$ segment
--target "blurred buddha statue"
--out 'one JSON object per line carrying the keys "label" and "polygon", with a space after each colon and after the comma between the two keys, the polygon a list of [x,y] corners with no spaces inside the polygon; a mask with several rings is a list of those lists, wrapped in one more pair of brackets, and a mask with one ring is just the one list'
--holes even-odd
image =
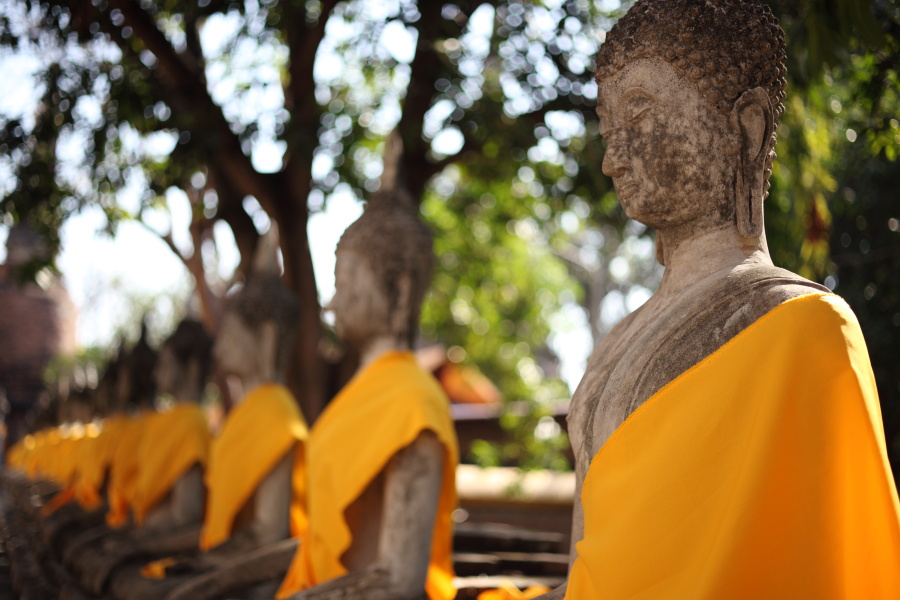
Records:
{"label": "blurred buddha statue", "polygon": [[181,584],[269,544],[302,534],[306,524],[304,508],[304,443],[307,436],[306,424],[291,393],[281,383],[296,329],[298,307],[295,297],[282,285],[277,266],[277,239],[272,231],[259,246],[253,272],[243,287],[229,298],[213,351],[218,369],[237,379],[245,395],[229,412],[220,431],[211,443],[205,476],[207,498],[202,526],[184,528],[137,544],[131,555],[161,559],[149,563],[145,560],[119,568],[111,579],[112,593],[119,598],[161,598]]}
{"label": "blurred buddha statue", "polygon": [[205,502],[203,472],[208,459],[210,438],[208,423],[200,405],[209,374],[213,339],[198,320],[186,319],[181,321],[175,331],[160,347],[155,373],[155,380],[159,393],[172,404],[157,408],[157,413],[151,416],[140,450],[141,471],[136,486],[133,508],[137,524],[142,524],[148,529],[167,529],[201,521]]}
{"label": "blurred buddha statue", "polygon": [[[116,392],[118,375],[123,366],[124,353],[118,352],[105,366],[96,388],[90,394],[86,388],[83,392],[89,396],[89,403],[95,417],[100,417],[100,432],[94,440],[85,443],[86,448],[80,449],[79,470],[68,497],[75,502],[61,503],[57,497],[42,507],[43,516],[40,520],[42,535],[46,544],[59,549],[65,554],[73,538],[89,530],[94,530],[105,521],[107,506],[105,502],[105,489],[109,468],[114,454],[112,441],[119,425],[126,420],[123,403],[118,400]],[[53,503],[64,505],[53,508]]]}
{"label": "blurred buddha statue", "polygon": [[[786,71],[783,34],[769,8],[760,0],[639,0],[609,33],[597,57],[598,113],[607,148],[601,169],[612,179],[626,215],[657,231],[657,256],[666,269],[657,293],[610,332],[596,348],[572,400],[568,429],[576,458],[578,493],[574,515],[572,563],[566,597],[574,599],[641,597],[677,598],[836,597],[897,597],[900,592],[900,524],[896,492],[887,463],[877,395],[866,350],[856,319],[846,304],[828,290],[771,264],[763,226],[763,203],[769,188],[777,119],[782,114]],[[565,586],[541,598],[563,598]]]}
{"label": "blurred buddha statue", "polygon": [[[98,414],[105,414],[97,443],[92,443],[89,453],[80,459],[82,469],[78,479],[78,495],[83,499],[78,505],[88,511],[75,517],[69,512],[52,515],[43,525],[45,540],[60,549],[63,557],[88,559],[82,549],[105,537],[111,529],[100,525],[105,521],[109,527],[119,527],[128,522],[128,512],[137,470],[140,443],[141,421],[137,416],[152,411],[156,390],[153,374],[157,358],[157,352],[148,344],[146,326],[142,324],[139,340],[128,350],[120,349],[118,356],[109,363],[97,389],[95,403]],[[102,503],[100,494],[105,495],[106,503]]]}
{"label": "blurred buddha statue", "polygon": [[169,535],[180,528],[194,526],[202,521],[205,497],[203,471],[208,459],[211,436],[206,418],[199,404],[206,384],[211,358],[212,339],[199,321],[188,319],[182,321],[160,348],[154,376],[162,401],[156,411],[148,411],[139,416],[140,444],[134,449],[137,467],[132,491],[123,512],[131,511],[134,526],[117,529],[77,553],[76,568],[84,574],[85,588],[101,591],[112,569],[131,557],[132,549],[153,542],[154,536]]}
{"label": "blurred buddha statue", "polygon": [[418,366],[410,348],[418,329],[420,306],[431,280],[432,239],[426,226],[420,221],[414,201],[397,183],[395,166],[399,157],[399,137],[395,132],[388,140],[382,189],[372,196],[362,216],[346,230],[337,247],[335,293],[332,303],[337,336],[359,353],[362,362],[356,375],[325,409],[312,431],[309,444],[309,530],[276,597],[297,599],[418,600],[426,592],[430,600],[448,600],[455,597],[451,555],[451,512],[455,507],[455,472],[458,450],[447,399],[435,379]]}

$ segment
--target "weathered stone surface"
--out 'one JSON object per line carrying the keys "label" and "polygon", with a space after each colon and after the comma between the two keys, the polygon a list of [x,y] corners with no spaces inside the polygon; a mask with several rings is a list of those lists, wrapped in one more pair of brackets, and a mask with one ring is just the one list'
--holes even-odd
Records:
{"label": "weathered stone surface", "polygon": [[[597,59],[598,105],[601,132],[607,144],[602,170],[613,182],[626,215],[657,230],[657,257],[666,268],[659,289],[645,304],[617,325],[595,349],[570,407],[569,432],[576,459],[577,490],[573,524],[573,546],[583,535],[583,513],[579,493],[591,459],[625,419],[658,390],[712,353],[769,310],[789,299],[825,288],[772,265],[764,234],[762,204],[768,192],[778,115],[784,111],[784,37],[770,13],[761,3],[732,0],[640,0],[608,35]],[[563,598],[562,588],[541,598]]]}

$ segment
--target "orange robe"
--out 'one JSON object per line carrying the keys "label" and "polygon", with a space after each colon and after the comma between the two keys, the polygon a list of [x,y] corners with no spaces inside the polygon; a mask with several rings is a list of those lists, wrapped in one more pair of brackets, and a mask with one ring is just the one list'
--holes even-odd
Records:
{"label": "orange robe", "polygon": [[102,431],[96,433],[91,432],[81,439],[77,450],[78,460],[78,468],[71,486],[72,497],[85,510],[94,510],[102,503],[99,492],[105,475],[105,466],[100,459],[98,452],[101,447],[100,435]]}
{"label": "orange robe", "polygon": [[70,432],[68,438],[62,440],[55,450],[56,473],[55,478],[64,488],[49,502],[42,507],[41,512],[45,515],[51,514],[61,507],[75,500],[81,501],[80,489],[85,472],[93,468],[93,454],[100,428],[93,424],[89,424]]}
{"label": "orange robe", "polygon": [[126,415],[119,414],[103,419],[99,434],[82,449],[81,457],[82,463],[74,487],[74,496],[84,510],[93,510],[99,507],[102,502],[101,490],[106,479],[119,441],[119,437],[129,419]]}
{"label": "orange robe", "polygon": [[177,405],[170,410],[146,416],[142,441],[138,453],[139,469],[136,476],[132,506],[136,524],[142,524],[147,515],[170,491],[182,476],[195,464],[206,466],[211,436],[206,418],[199,405],[191,403]]}
{"label": "orange robe", "polygon": [[27,452],[25,441],[28,436],[26,436],[10,446],[4,457],[6,465],[17,470],[22,470],[24,465]]}
{"label": "orange robe", "polygon": [[445,447],[443,483],[432,537],[431,558],[426,587],[430,600],[450,600],[457,594],[452,584],[452,512],[456,506],[455,471],[458,461],[457,443],[446,397],[435,379],[418,366],[412,354],[407,352],[391,352],[379,358],[356,376],[328,406],[316,423],[309,440],[308,482],[309,529],[276,596],[282,598],[346,574],[347,570],[339,559],[352,543],[352,534],[344,520],[344,511],[385,468],[396,453],[413,442],[423,430],[433,431]]}
{"label": "orange robe", "polygon": [[303,535],[306,526],[305,491],[305,442],[308,436],[307,426],[291,393],[283,386],[275,384],[264,384],[251,391],[228,415],[221,432],[212,442],[205,479],[208,492],[206,513],[201,538],[201,549],[208,550],[228,540],[231,535],[234,519],[265,478],[293,446],[295,452],[293,470],[293,496],[291,510],[292,535]]}
{"label": "orange robe", "polygon": [[147,419],[152,413],[143,413],[124,422],[115,442],[111,448],[112,454],[107,492],[109,508],[106,517],[107,524],[111,527],[120,527],[127,522],[134,497],[139,467],[139,449],[141,445]]}
{"label": "orange robe", "polygon": [[877,393],[864,341],[854,315],[840,297],[814,293],[781,304],[649,399],[621,425],[595,456],[583,484],[584,532],[570,576],[566,597],[573,600],[623,599],[900,598],[900,504],[887,460]]}

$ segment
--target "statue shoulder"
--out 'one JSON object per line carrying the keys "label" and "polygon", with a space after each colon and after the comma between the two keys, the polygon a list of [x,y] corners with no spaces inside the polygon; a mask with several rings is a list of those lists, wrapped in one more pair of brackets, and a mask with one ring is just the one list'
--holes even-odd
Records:
{"label": "statue shoulder", "polygon": [[762,316],[777,306],[791,299],[815,293],[831,293],[826,287],[802,277],[785,269],[765,264],[751,264],[737,268],[721,282],[726,295],[734,295],[736,302],[732,305],[743,314],[744,320],[751,322]]}

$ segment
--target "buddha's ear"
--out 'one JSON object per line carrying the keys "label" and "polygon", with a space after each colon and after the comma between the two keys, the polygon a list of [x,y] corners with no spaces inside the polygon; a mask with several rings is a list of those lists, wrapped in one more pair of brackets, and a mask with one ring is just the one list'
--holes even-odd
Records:
{"label": "buddha's ear", "polygon": [[413,281],[411,273],[407,271],[400,274],[394,282],[395,287],[394,304],[391,308],[391,331],[397,335],[398,339],[404,342],[408,342],[412,332],[410,329],[415,326],[410,321],[410,317],[412,309]]}
{"label": "buddha's ear", "polygon": [[280,374],[281,369],[284,365],[278,364],[279,336],[278,326],[275,321],[270,319],[264,321],[259,325],[260,345],[258,349],[260,353],[259,360],[264,369],[272,369],[276,375]]}
{"label": "buddha's ear", "polygon": [[740,153],[740,161],[736,176],[735,195],[737,229],[742,236],[752,238],[759,237],[763,230],[763,199],[765,195],[765,171],[770,141],[774,131],[774,115],[768,95],[763,88],[757,87],[743,93],[734,104],[730,116],[732,127],[739,133],[741,146]]}

